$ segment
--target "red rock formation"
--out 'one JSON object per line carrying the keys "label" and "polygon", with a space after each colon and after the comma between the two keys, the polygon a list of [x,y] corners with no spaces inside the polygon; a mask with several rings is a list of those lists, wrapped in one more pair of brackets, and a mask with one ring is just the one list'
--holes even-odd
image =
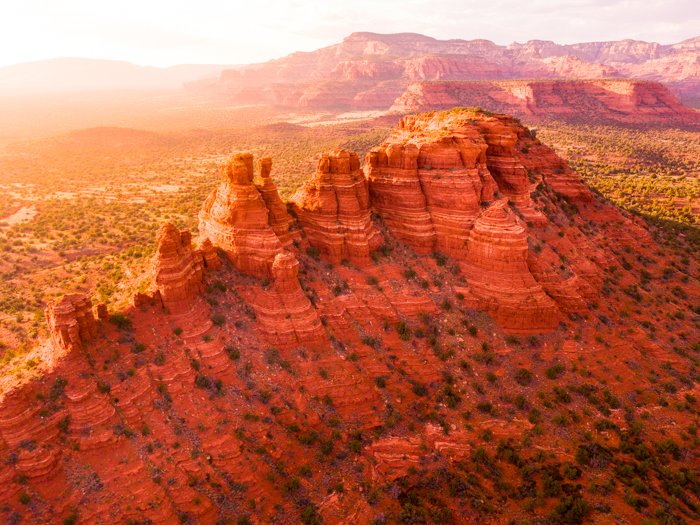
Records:
{"label": "red rock formation", "polygon": [[502,118],[497,120],[485,119],[480,120],[479,124],[481,132],[488,147],[486,152],[487,166],[489,171],[495,180],[501,193],[509,197],[512,201],[525,206],[529,205],[530,182],[525,168],[516,156],[516,144],[524,129],[509,118]]}
{"label": "red rock formation", "polygon": [[395,100],[391,109],[402,114],[435,109],[446,109],[456,106],[479,106],[489,110],[525,117],[531,120],[558,118],[575,119],[591,121],[611,121],[629,123],[645,123],[695,125],[700,124],[700,114],[682,104],[662,85],[656,82],[622,79],[609,80],[461,81],[421,82],[411,84],[402,95]]}
{"label": "red rock formation", "polygon": [[[607,522],[609,505],[623,522],[638,523],[645,513],[675,512],[663,505],[667,473],[682,480],[697,457],[687,436],[698,386],[678,380],[690,370],[697,319],[697,261],[672,244],[658,245],[640,221],[631,220],[603,200],[578,203],[578,213],[552,194],[558,164],[534,137],[512,120],[467,110],[406,119],[394,138],[372,154],[385,191],[399,199],[412,198],[405,187],[416,189],[434,236],[431,246],[446,246],[459,259],[444,266],[387,239],[395,249],[363,269],[348,264],[330,267],[304,257],[303,269],[291,253],[280,249],[270,265],[269,281],[243,276],[224,264],[215,278],[221,282],[209,296],[217,317],[200,307],[175,315],[150,307],[129,310],[129,331],[107,322],[86,351],[51,352],[50,344],[16,357],[0,374],[0,523],[242,521],[297,523],[319,514],[327,523],[364,523],[416,512],[465,522],[506,522],[532,515],[533,520],[555,520],[557,495],[532,508],[518,498],[503,498],[502,487],[493,486],[493,472],[519,484],[521,465],[540,465],[531,472],[539,487],[550,473],[559,480],[563,466],[581,456],[587,432],[595,433],[603,461],[593,469],[580,465],[575,482],[583,488],[615,474],[616,466],[630,458],[618,447],[619,434],[627,432],[633,407],[646,407],[644,431],[635,438],[652,447],[659,442],[678,443],[680,455],[659,449],[666,471],[649,470],[649,481],[658,493],[641,513],[628,504],[625,486],[600,494],[583,490],[585,520]],[[156,262],[163,294],[178,303],[189,295],[192,276],[219,263],[211,242],[193,251],[188,235],[166,226]],[[89,301],[71,296],[46,310],[53,337],[59,346],[74,348],[93,336]],[[498,183],[519,186],[522,169],[533,171],[530,188],[541,186],[530,205],[544,220],[531,227],[520,217],[522,203],[504,197],[488,207],[480,202]],[[602,425],[565,407],[567,400],[549,378],[551,369],[565,374],[560,381],[581,385],[568,390],[572,409],[586,401],[610,407]],[[554,334],[521,340],[506,337],[491,319],[474,309],[487,310],[509,333],[530,334],[555,327],[559,310],[573,313],[562,320]],[[540,391],[546,412],[537,422],[519,400]],[[699,497],[685,486],[683,514],[689,521],[696,518]],[[494,178],[490,176],[489,152],[510,163]],[[459,188],[471,207],[458,208]],[[617,380],[595,385],[591,378],[614,377]],[[482,502],[503,501],[497,510]],[[657,403],[660,390],[670,403]],[[532,446],[518,445],[527,434]],[[480,388],[485,376],[493,386]]]}
{"label": "red rock formation", "polygon": [[[366,169],[373,205],[398,237],[422,254],[436,250],[461,258],[465,256],[467,233],[480,211],[480,203],[492,200],[497,189],[514,195],[516,189],[524,194],[522,200],[527,200],[529,185],[524,169],[509,156],[518,137],[514,121],[503,118],[486,118],[473,112],[466,111],[450,114],[410,116],[404,118],[383,145],[368,154]],[[499,179],[494,181],[489,166],[498,174]]]}
{"label": "red rock formation", "polygon": [[202,289],[203,267],[201,254],[193,250],[190,232],[184,231],[180,232],[172,223],[165,223],[158,232],[156,253],[153,262],[154,279],[163,305],[174,314],[189,310],[198,294]]}
{"label": "red rock formation", "polygon": [[297,193],[292,199],[299,221],[310,244],[319,249],[322,255],[336,264],[345,259],[359,265],[369,264],[370,260],[370,252],[383,244],[382,236],[372,223],[369,207],[369,195],[367,182],[360,168],[360,163],[357,154],[343,150],[337,150],[322,156],[318,163],[316,173]]}
{"label": "red rock formation", "polygon": [[254,304],[255,311],[263,329],[266,333],[271,344],[282,346],[295,346],[300,344],[315,345],[325,342],[326,337],[318,315],[300,286],[298,278],[298,262],[295,256],[285,251],[276,255],[272,268],[273,284],[273,290],[269,292],[257,293]]}
{"label": "red rock formation", "polygon": [[[476,95],[454,95],[423,81],[469,81],[468,89],[483,93],[479,102],[472,102],[493,111],[529,114],[531,105],[537,113],[538,97],[519,101],[508,88],[497,87],[493,80],[528,79],[579,79],[583,82],[569,83],[571,92],[581,94],[584,102],[593,100],[586,93],[589,79],[608,79],[618,77],[663,82],[691,101],[697,99],[700,92],[700,74],[697,39],[671,45],[631,41],[607,42],[561,45],[546,41],[532,41],[501,46],[485,40],[438,40],[416,34],[398,34],[354,33],[338,44],[307,53],[295,53],[281,59],[222,72],[220,79],[207,79],[192,84],[190,88],[213,94],[239,104],[278,104],[316,108],[387,109],[399,94],[396,90],[417,81],[422,83],[416,90],[430,90],[433,101],[438,97],[448,106],[460,105],[459,98]],[[664,97],[633,102],[640,108],[638,119],[643,122],[660,121],[659,111],[666,112]],[[567,112],[582,118],[591,113],[591,106],[560,102],[564,118]],[[429,108],[424,105],[409,105],[403,101],[403,112]],[[628,117],[609,111],[606,116],[628,118],[632,113],[627,108]],[[404,98],[415,98],[416,87]],[[505,98],[510,107],[499,106]],[[630,102],[637,97],[624,95]],[[387,93],[396,93],[392,99],[387,97]]]}
{"label": "red rock formation", "polygon": [[272,159],[268,157],[258,160],[258,171],[263,184],[258,184],[257,188],[261,195],[269,212],[268,218],[268,222],[270,226],[285,247],[288,247],[292,242],[292,233],[290,230],[293,221],[280,197],[276,187],[270,176],[272,165]]}
{"label": "red rock formation", "polygon": [[49,304],[46,309],[46,317],[51,339],[57,347],[64,350],[79,349],[97,335],[97,325],[92,310],[92,303],[89,297],[79,294],[64,295],[60,300]]}
{"label": "red rock formation", "polygon": [[282,243],[271,227],[269,221],[270,212],[263,197],[253,182],[253,156],[249,153],[236,153],[222,167],[223,182],[208,196],[199,215],[199,231],[202,238],[208,238],[214,245],[223,249],[229,259],[239,270],[256,275],[270,275],[271,266],[275,256],[283,250]]}
{"label": "red rock formation", "polygon": [[527,231],[523,223],[508,206],[507,201],[503,199],[494,203],[480,215],[469,234],[467,259],[463,267],[468,280],[469,291],[482,301],[482,306],[487,310],[503,329],[511,333],[528,334],[555,329],[559,320],[558,309],[556,305],[530,273],[527,263],[528,253]]}
{"label": "red rock formation", "polygon": [[[529,175],[540,175],[549,187],[562,196],[572,201],[589,202],[593,199],[593,194],[583,182],[578,174],[571,169],[566,161],[557,156],[553,150],[536,140],[530,140],[522,135],[523,147],[516,150],[517,161],[525,168]],[[518,202],[519,206],[523,203]]]}
{"label": "red rock formation", "polygon": [[205,239],[201,241],[198,251],[201,255],[205,268],[210,271],[214,271],[218,269],[221,265],[221,261],[214,247],[209,239],[205,237]]}
{"label": "red rock formation", "polygon": [[[548,219],[531,199],[530,193],[541,184],[547,184],[556,192],[572,201],[589,202],[593,196],[573,171],[548,148],[539,143],[529,131],[512,118],[467,109],[405,117],[383,145],[370,152],[366,168],[373,205],[396,236],[420,253],[438,251],[466,262],[465,271],[470,277],[468,293],[477,298],[478,306],[489,311],[502,327],[512,332],[533,333],[554,329],[558,321],[558,308],[547,294],[560,302],[566,311],[584,308],[583,295],[590,296],[591,289],[577,275],[576,269],[568,267],[562,272],[549,272],[552,261],[542,262],[540,257],[531,257],[535,275],[543,280],[544,289],[529,270],[527,232],[523,224],[505,203],[513,203],[527,222],[540,227],[548,226]],[[597,281],[595,270],[574,251],[570,257],[579,261],[580,273]],[[492,200],[496,192],[508,198],[482,212],[482,206]]]}

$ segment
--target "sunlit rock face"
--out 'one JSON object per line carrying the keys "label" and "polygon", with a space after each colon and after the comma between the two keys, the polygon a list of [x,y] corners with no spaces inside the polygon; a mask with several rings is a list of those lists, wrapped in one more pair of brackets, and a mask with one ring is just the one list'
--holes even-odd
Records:
{"label": "sunlit rock face", "polygon": [[92,308],[92,302],[88,296],[80,294],[64,295],[60,300],[50,303],[46,309],[46,317],[51,339],[56,347],[63,350],[80,349],[86,343],[92,340],[96,336],[97,327]]}
{"label": "sunlit rock face", "polygon": [[528,245],[529,227],[545,228],[553,226],[531,197],[532,192],[545,187],[573,202],[588,203],[592,196],[577,174],[514,118],[485,112],[478,109],[455,109],[404,117],[384,143],[368,153],[365,168],[369,186],[371,204],[394,235],[419,253],[438,252],[458,260],[468,278],[469,295],[476,307],[488,311],[503,328],[513,333],[536,333],[555,329],[560,319],[559,301],[567,312],[579,308],[585,303],[581,294],[589,294],[591,288],[577,274],[595,279],[596,271],[581,257],[572,258],[565,273],[548,271],[551,260],[530,252]]}
{"label": "sunlit rock face", "polygon": [[190,231],[179,231],[173,224],[165,223],[158,232],[156,253],[153,262],[153,268],[155,284],[163,305],[174,313],[186,311],[191,307],[197,294],[202,291],[202,284],[204,260],[201,252],[197,252],[193,249]]}
{"label": "sunlit rock face", "polygon": [[292,199],[299,222],[310,244],[318,249],[324,257],[337,264],[343,260],[347,260],[359,265],[366,265],[370,263],[370,252],[380,246],[383,242],[382,236],[371,221],[368,186],[356,154],[345,150],[337,150],[322,156],[318,163],[315,173]]}
{"label": "sunlit rock face", "polygon": [[[214,246],[221,248],[234,265],[243,272],[261,276],[270,276],[272,264],[276,255],[283,250],[283,244],[273,228],[280,228],[282,219],[278,205],[274,206],[272,226],[270,222],[270,211],[266,203],[276,201],[268,182],[268,188],[261,191],[254,183],[253,155],[249,153],[236,153],[223,165],[221,171],[223,180],[217,188],[207,197],[199,214],[199,230],[201,238],[208,238]],[[262,167],[266,172],[269,178],[269,165],[263,162]]]}

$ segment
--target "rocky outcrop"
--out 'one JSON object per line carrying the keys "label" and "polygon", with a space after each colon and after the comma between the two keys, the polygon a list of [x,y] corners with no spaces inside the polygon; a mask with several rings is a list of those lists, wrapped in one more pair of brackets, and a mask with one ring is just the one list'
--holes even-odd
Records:
{"label": "rocky outcrop", "polygon": [[326,337],[318,315],[300,285],[298,278],[298,268],[299,264],[295,256],[289,252],[285,251],[276,255],[271,269],[273,281],[272,290],[257,295],[254,305],[257,316],[270,343],[279,346],[295,346],[301,344],[314,345],[325,341]]}
{"label": "rocky outcrop", "polygon": [[[366,168],[372,204],[387,226],[397,237],[420,253],[440,252],[461,261],[469,283],[467,294],[474,298],[475,307],[487,310],[504,329],[514,333],[535,333],[556,328],[559,318],[558,299],[566,312],[585,307],[582,295],[590,296],[590,290],[571,268],[559,272],[547,270],[553,261],[541,262],[541,257],[530,257],[536,275],[528,268],[528,235],[525,221],[535,227],[546,227],[550,221],[531,198],[531,193],[544,183],[567,200],[585,203],[592,199],[592,194],[569,167],[514,118],[473,109],[457,109],[449,111],[405,117],[383,145],[368,154]],[[582,261],[582,273],[596,274]],[[539,283],[535,275],[542,279],[544,286]],[[521,215],[520,220],[510,205]]]}
{"label": "rocky outcrop", "polygon": [[158,232],[156,253],[153,261],[154,281],[158,291],[158,295],[164,307],[173,313],[183,312],[189,310],[193,303],[196,296],[202,291],[203,267],[204,258],[201,253],[193,249],[190,231],[180,231],[170,223],[165,223]]}
{"label": "rocky outcrop", "polygon": [[[338,44],[307,53],[295,53],[278,60],[223,71],[218,79],[205,79],[191,84],[191,89],[212,94],[238,104],[280,104],[299,107],[337,109],[388,109],[405,88],[409,89],[394,104],[403,112],[467,105],[478,105],[494,111],[533,115],[544,113],[555,114],[561,118],[585,118],[594,111],[607,110],[606,116],[617,120],[636,119],[641,122],[662,122],[664,114],[690,111],[670,103],[667,96],[649,95],[649,83],[639,84],[646,95],[625,94],[621,97],[605,95],[610,90],[600,83],[592,95],[589,91],[597,82],[619,77],[664,83],[689,102],[697,100],[700,88],[697,39],[671,45],[632,41],[606,42],[561,45],[548,41],[532,41],[501,46],[486,40],[438,40],[418,34],[353,33]],[[578,79],[574,82],[556,83],[536,83],[520,80],[509,86],[512,79]],[[427,106],[428,99],[441,104]]]}
{"label": "rocky outcrop", "polygon": [[418,82],[408,86],[405,92],[394,101],[391,110],[402,113],[451,108],[455,106],[479,106],[489,110],[524,117],[531,121],[556,118],[602,122],[619,122],[633,124],[665,124],[700,125],[700,113],[681,104],[662,83],[624,79],[610,80],[465,81]]}
{"label": "rocky outcrop", "polygon": [[526,169],[516,156],[516,144],[524,134],[525,129],[509,117],[501,117],[497,119],[479,119],[479,129],[487,145],[486,161],[489,172],[496,181],[500,192],[522,206],[528,206],[530,199],[531,184],[528,178]]}
{"label": "rocky outcrop", "polygon": [[[573,202],[590,202],[593,198],[593,194],[581,179],[580,175],[572,170],[566,161],[562,159],[550,148],[535,140],[526,140],[523,147],[516,150],[516,157],[518,161],[525,169],[529,178],[534,177],[541,177],[550,188],[563,197]],[[518,204],[523,205],[522,201]]]}
{"label": "rocky outcrop", "polygon": [[293,233],[290,229],[294,221],[287,211],[287,207],[280,198],[277,188],[270,175],[272,167],[272,159],[268,157],[258,160],[258,170],[260,178],[262,182],[255,185],[262,197],[269,212],[268,219],[268,223],[283,245],[287,247],[292,243],[293,237]]}
{"label": "rocky outcrop", "polygon": [[214,271],[218,269],[221,265],[221,261],[213,245],[210,240],[207,238],[202,240],[198,249],[199,253],[201,254],[203,263],[205,268],[210,271]]}
{"label": "rocky outcrop", "polygon": [[93,339],[97,333],[97,326],[92,309],[92,303],[89,297],[81,294],[72,294],[64,296],[59,300],[48,305],[45,313],[51,339],[55,346],[63,350],[81,349],[85,343]]}
{"label": "rocky outcrop", "polygon": [[[207,197],[199,214],[199,230],[201,238],[208,238],[214,246],[221,248],[234,265],[243,272],[261,276],[271,276],[271,267],[275,256],[283,250],[283,243],[270,225],[270,210],[265,203],[274,200],[267,189],[267,201],[254,183],[253,155],[249,153],[235,153],[222,167],[223,182]],[[274,223],[276,228],[280,229],[282,224],[276,209]],[[262,165],[269,175],[269,164],[263,161]]]}
{"label": "rocky outcrop", "polygon": [[470,232],[467,247],[467,257],[463,267],[468,280],[470,293],[479,300],[479,305],[488,311],[504,330],[512,333],[525,334],[537,333],[554,329],[559,321],[558,308],[529,271],[527,262],[528,256],[528,243],[526,227],[503,199],[494,203],[478,218]]}
{"label": "rocky outcrop", "polygon": [[383,242],[382,236],[372,222],[370,213],[368,184],[360,168],[360,161],[355,153],[340,149],[322,156],[318,163],[316,173],[296,194],[292,200],[298,219],[310,244],[318,249],[322,255],[334,263],[347,260],[359,265],[369,264],[370,260],[370,252],[380,246]]}
{"label": "rocky outcrop", "polygon": [[459,258],[465,258],[468,232],[481,211],[481,204],[492,201],[497,191],[516,197],[523,202],[528,202],[530,186],[525,169],[514,157],[514,147],[519,138],[519,128],[513,120],[505,117],[492,117],[478,112],[465,110],[442,114],[428,114],[405,117],[383,145],[368,154],[366,169],[373,206],[396,235],[420,253],[428,253],[436,250]]}

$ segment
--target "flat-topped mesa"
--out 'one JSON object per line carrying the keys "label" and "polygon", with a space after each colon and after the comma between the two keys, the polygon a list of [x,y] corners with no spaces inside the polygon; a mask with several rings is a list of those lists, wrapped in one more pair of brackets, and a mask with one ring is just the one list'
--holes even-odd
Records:
{"label": "flat-topped mesa", "polygon": [[83,348],[83,345],[93,339],[97,333],[97,326],[92,309],[92,302],[88,296],[80,294],[64,295],[60,300],[48,304],[45,312],[49,331],[51,339],[55,346],[65,351]]}
{"label": "flat-topped mesa", "polygon": [[432,110],[447,109],[458,106],[481,106],[497,112],[527,118],[530,122],[548,119],[562,119],[577,122],[619,123],[636,124],[669,124],[696,127],[700,124],[700,114],[679,102],[671,93],[668,87],[658,82],[625,78],[598,80],[592,78],[608,76],[603,68],[587,72],[592,75],[584,79],[579,75],[587,73],[577,61],[571,62],[572,57],[558,57],[551,65],[561,60],[560,64],[568,69],[563,75],[568,79],[510,80],[465,80],[417,81],[408,85],[403,93],[392,102],[391,110],[400,113],[414,113]]}
{"label": "flat-topped mesa", "polygon": [[371,220],[368,185],[360,166],[360,161],[355,153],[340,149],[322,156],[317,165],[316,174],[291,198],[299,221],[310,244],[319,249],[322,255],[335,264],[345,259],[359,265],[370,264],[370,252],[383,244],[383,237]]}
{"label": "flat-topped mesa", "polygon": [[157,248],[153,260],[154,281],[163,306],[173,313],[179,313],[187,311],[191,308],[198,294],[202,291],[203,267],[204,258],[202,253],[193,249],[190,231],[181,231],[170,223],[166,223],[160,229],[157,236]]}
{"label": "flat-topped mesa", "polygon": [[220,247],[235,266],[241,271],[260,276],[270,276],[272,263],[275,256],[283,250],[282,243],[269,223],[270,212],[261,193],[254,183],[253,155],[249,153],[235,153],[222,167],[223,181],[206,199],[199,214],[199,230],[201,238],[208,238],[214,246]]}
{"label": "flat-topped mesa", "polygon": [[262,197],[269,212],[268,219],[268,223],[277,236],[285,248],[292,244],[292,232],[289,230],[293,223],[293,219],[289,214],[286,206],[280,197],[277,188],[270,175],[272,167],[272,160],[269,156],[258,160],[258,171],[261,181],[256,186]]}
{"label": "flat-topped mesa", "polygon": [[506,332],[521,334],[529,334],[552,330],[556,327],[559,321],[559,311],[556,305],[529,271],[527,262],[528,254],[527,230],[525,225],[509,207],[505,198],[493,204],[479,216],[469,234],[467,258],[463,268],[467,277],[472,295],[479,299],[482,307],[486,309]]}
{"label": "flat-topped mesa", "polygon": [[476,118],[476,113],[429,114],[404,117],[386,141],[379,147],[372,150],[367,156],[366,169],[372,205],[398,237],[420,253],[428,253],[436,250],[462,259],[466,254],[466,243],[468,231],[481,210],[481,203],[491,201],[498,187],[489,171],[487,153],[489,146],[481,129],[467,118]]}
{"label": "flat-topped mesa", "polygon": [[309,299],[302,289],[298,279],[298,261],[292,253],[285,251],[276,255],[271,269],[273,280],[273,286],[272,290],[256,296],[254,304],[256,315],[270,343],[279,346],[295,346],[299,344],[320,344],[326,341],[326,336],[317,312],[313,307]]}

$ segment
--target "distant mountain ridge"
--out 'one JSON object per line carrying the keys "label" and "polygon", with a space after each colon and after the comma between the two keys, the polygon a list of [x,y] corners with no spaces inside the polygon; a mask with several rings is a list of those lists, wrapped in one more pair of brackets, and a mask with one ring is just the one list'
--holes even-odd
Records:
{"label": "distant mountain ridge", "polygon": [[[310,52],[297,52],[276,60],[223,71],[219,79],[196,82],[191,86],[198,91],[225,97],[233,102],[266,103],[306,107],[319,107],[333,105],[361,108],[390,105],[411,82],[445,80],[500,80],[566,78],[629,78],[662,82],[684,101],[700,101],[700,36],[670,45],[632,40],[581,43],[563,45],[548,41],[534,40],[521,44],[499,45],[487,40],[441,40],[414,33],[384,34],[363,32],[351,34],[340,43]],[[372,103],[381,98],[382,104]]]}
{"label": "distant mountain ridge", "polygon": [[163,68],[148,66],[141,66],[123,61],[80,58],[57,58],[0,67],[0,93],[56,93],[81,91],[179,89],[186,83],[212,75],[217,75],[231,65],[197,64],[184,64]]}

